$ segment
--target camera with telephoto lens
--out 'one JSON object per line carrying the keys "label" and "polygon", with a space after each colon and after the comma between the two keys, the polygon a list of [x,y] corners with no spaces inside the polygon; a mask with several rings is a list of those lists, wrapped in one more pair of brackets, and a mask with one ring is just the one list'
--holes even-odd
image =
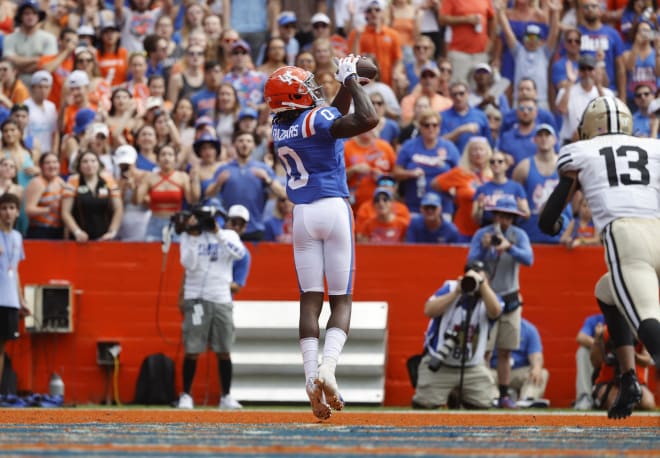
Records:
{"label": "camera with telephoto lens", "polygon": [[453,351],[455,347],[458,342],[458,336],[457,332],[452,330],[453,331],[446,331],[444,335],[444,342],[441,348],[438,349],[436,355],[431,355],[431,359],[428,364],[429,370],[433,372],[437,372],[444,363],[449,354]]}
{"label": "camera with telephoto lens", "polygon": [[483,280],[476,278],[472,276],[465,275],[461,280],[460,284],[462,292],[469,295],[474,295],[478,293]]}
{"label": "camera with telephoto lens", "polygon": [[[186,210],[178,212],[171,217],[171,221],[177,234],[184,232],[195,234],[207,231],[208,232],[215,231],[216,227],[216,223],[215,218],[219,216],[226,218],[227,216],[223,209],[213,206],[205,206],[199,205],[194,207],[190,210]],[[195,216],[196,224],[190,224],[191,216]]]}

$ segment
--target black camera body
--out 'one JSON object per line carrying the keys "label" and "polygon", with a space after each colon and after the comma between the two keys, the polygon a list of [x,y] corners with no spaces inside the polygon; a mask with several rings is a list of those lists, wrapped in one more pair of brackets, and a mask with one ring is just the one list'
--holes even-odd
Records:
{"label": "black camera body", "polygon": [[443,364],[449,354],[453,351],[455,347],[458,342],[458,335],[456,331],[450,330],[452,331],[446,331],[444,335],[444,342],[441,348],[437,350],[437,356],[432,355],[428,365],[429,370],[433,372],[437,372]]}
{"label": "black camera body", "polygon": [[501,244],[503,240],[502,237],[496,234],[492,234],[490,244],[491,242],[491,246],[495,247]]}
{"label": "black camera body", "polygon": [[[185,210],[178,212],[171,217],[171,221],[174,225],[175,231],[178,234],[185,232],[192,234],[198,234],[204,232],[211,232],[216,230],[216,223],[215,218],[219,216],[226,218],[226,214],[223,209],[212,206],[204,206],[198,205],[189,210]],[[193,215],[197,221],[195,224],[190,224],[190,219]]]}

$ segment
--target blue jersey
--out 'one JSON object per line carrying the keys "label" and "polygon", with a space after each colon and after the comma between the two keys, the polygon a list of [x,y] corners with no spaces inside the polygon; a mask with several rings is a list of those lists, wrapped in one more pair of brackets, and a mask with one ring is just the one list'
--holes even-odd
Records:
{"label": "blue jersey", "polygon": [[416,215],[412,217],[406,233],[406,242],[419,243],[458,243],[460,240],[460,234],[454,224],[448,221],[443,221],[441,226],[431,232],[424,223],[424,219],[423,215]]}
{"label": "blue jersey", "polygon": [[[473,199],[474,201],[478,200],[481,195],[485,196],[484,207],[493,207],[499,199],[507,197],[512,199],[517,202],[520,199],[527,199],[527,195],[522,185],[514,180],[508,180],[504,183],[488,182],[478,187]],[[492,212],[485,210],[482,216],[481,225],[490,224],[493,220]]]}
{"label": "blue jersey", "polygon": [[344,158],[344,140],[335,138],[331,135],[330,130],[335,121],[343,115],[334,107],[319,107],[302,112],[292,123],[274,122],[272,132],[275,149],[287,174],[286,186],[288,198],[295,204],[304,204],[313,202],[323,198],[334,197],[348,198],[349,196]]}
{"label": "blue jersey", "polygon": [[[536,166],[536,162],[533,157],[529,159],[530,163],[528,175],[523,185],[526,192],[531,215],[527,220],[520,222],[520,226],[526,231],[532,243],[559,243],[561,233],[553,236],[543,233],[538,227],[538,219],[540,210],[547,200],[552,192],[559,182],[559,175],[555,169],[550,175],[542,175]],[[567,222],[571,219],[570,205],[561,213],[564,217],[568,218]]]}

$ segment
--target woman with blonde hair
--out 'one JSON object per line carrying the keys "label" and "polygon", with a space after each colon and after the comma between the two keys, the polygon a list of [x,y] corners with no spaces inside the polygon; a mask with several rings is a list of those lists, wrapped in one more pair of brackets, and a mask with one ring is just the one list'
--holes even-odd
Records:
{"label": "woman with blonde hair", "polygon": [[183,25],[181,29],[181,45],[185,48],[189,46],[189,36],[194,32],[200,32],[204,33],[203,21],[208,10],[205,5],[192,0],[184,0],[184,12]]}
{"label": "woman with blonde hair", "polygon": [[221,143],[225,148],[230,146],[232,142],[232,137],[241,107],[236,90],[231,83],[224,82],[219,86],[217,94],[215,116],[215,126],[217,135]]}
{"label": "woman with blonde hair", "polygon": [[454,213],[453,221],[462,236],[462,241],[469,241],[471,237],[479,227],[472,217],[473,199],[477,188],[492,179],[493,175],[489,161],[492,155],[492,150],[488,141],[485,137],[476,136],[470,138],[463,151],[458,166],[440,175],[432,182],[431,186],[434,190],[447,193],[452,197],[456,209]]}
{"label": "woman with blonde hair", "polygon": [[7,193],[13,194],[22,199],[23,193],[23,188],[18,183],[17,177],[18,169],[15,160],[11,157],[0,157],[0,195]]}
{"label": "woman with blonde hair", "polygon": [[74,53],[74,66],[73,70],[81,70],[87,73],[89,80],[88,100],[92,105],[97,106],[99,110],[108,111],[110,107],[111,84],[102,77],[96,58],[96,50],[86,47],[77,47]]}
{"label": "woman with blonde hair", "polygon": [[231,66],[231,49],[234,43],[238,41],[240,37],[239,33],[235,30],[230,28],[225,28],[222,32],[220,38],[220,57],[219,61],[224,73],[226,73],[230,70]]}

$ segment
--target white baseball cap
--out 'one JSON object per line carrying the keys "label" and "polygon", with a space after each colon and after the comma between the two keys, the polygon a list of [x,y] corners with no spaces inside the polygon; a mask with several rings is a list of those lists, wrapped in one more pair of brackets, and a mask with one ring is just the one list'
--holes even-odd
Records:
{"label": "white baseball cap", "polygon": [[31,84],[32,86],[40,84],[45,83],[49,85],[52,85],[53,80],[52,76],[49,72],[44,70],[41,70],[34,73],[31,78]]}
{"label": "white baseball cap", "polygon": [[331,24],[331,20],[330,19],[326,14],[320,12],[315,14],[311,17],[310,24],[322,23],[330,25]]}
{"label": "white baseball cap", "polygon": [[77,88],[90,85],[89,77],[86,72],[82,70],[75,70],[69,74],[66,80],[66,84],[68,88]]}
{"label": "white baseball cap", "polygon": [[134,164],[137,159],[137,152],[133,146],[126,144],[117,148],[114,153],[115,162],[118,164]]}
{"label": "white baseball cap", "polygon": [[109,130],[106,124],[102,123],[94,123],[91,128],[91,132],[93,137],[95,137],[100,134],[100,135],[104,135],[107,139],[109,136]]}
{"label": "white baseball cap", "polygon": [[228,218],[242,218],[244,221],[249,222],[250,218],[249,210],[243,205],[235,204],[237,205],[233,205],[229,208],[228,215],[227,213]]}

